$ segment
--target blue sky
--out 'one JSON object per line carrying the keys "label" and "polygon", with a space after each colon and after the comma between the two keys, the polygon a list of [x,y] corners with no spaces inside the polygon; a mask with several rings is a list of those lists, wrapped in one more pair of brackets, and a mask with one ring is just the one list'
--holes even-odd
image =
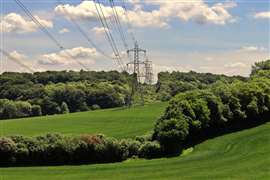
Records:
{"label": "blue sky", "polygon": [[[270,58],[269,51],[270,5],[268,0],[211,1],[193,0],[189,1],[179,0],[158,1],[144,0],[127,1],[128,15],[132,24],[132,30],[141,47],[148,51],[148,55],[154,64],[155,72],[176,70],[185,71],[193,70],[201,72],[208,72],[231,75],[248,75],[251,66],[254,62]],[[76,60],[85,64],[92,70],[102,70],[117,69],[112,60],[104,57],[89,44],[68,18],[73,17],[93,41],[108,54],[112,56],[112,51],[105,37],[105,33],[96,16],[92,4],[74,0],[62,0],[65,8],[54,0],[39,1],[33,0],[20,0],[32,13],[43,21],[50,32],[67,50]],[[32,24],[30,20],[13,0],[1,0],[1,36],[2,48],[21,61],[37,70],[81,69],[78,65],[73,62],[42,32]],[[128,40],[129,47],[133,47],[128,28],[126,18],[123,13],[122,3],[114,1],[119,11],[120,19]],[[25,71],[1,55],[1,71]],[[119,51],[126,51],[116,29],[109,29],[116,41]],[[108,17],[110,17],[110,8],[106,0],[103,5],[107,12]]]}

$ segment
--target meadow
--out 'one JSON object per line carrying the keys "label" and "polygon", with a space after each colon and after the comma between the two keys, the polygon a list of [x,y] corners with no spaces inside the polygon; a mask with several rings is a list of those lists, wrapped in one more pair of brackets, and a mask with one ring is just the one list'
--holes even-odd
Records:
{"label": "meadow", "polygon": [[34,179],[45,180],[52,180],[107,179],[193,179],[225,179],[246,180],[253,179],[268,180],[270,177],[270,122],[261,126],[226,135],[208,140],[194,147],[193,151],[188,150],[182,156],[171,158],[164,158],[151,160],[135,159],[131,159],[121,163],[103,164],[92,165],[72,166],[37,167],[24,167],[0,168],[1,180],[13,179],[20,180],[30,180]]}
{"label": "meadow", "polygon": [[8,120],[0,120],[0,136],[15,135],[24,135],[29,136],[42,135],[48,133],[59,133],[69,135],[94,134],[98,134],[101,133],[111,137],[120,138],[134,137],[139,135],[143,135],[147,133],[152,130],[156,121],[163,113],[167,104],[168,103],[157,103],[153,104],[150,104],[143,107],[139,106],[131,108],[120,108],[83,112],[66,114],[62,115],[58,115],[37,117],[20,119]]}

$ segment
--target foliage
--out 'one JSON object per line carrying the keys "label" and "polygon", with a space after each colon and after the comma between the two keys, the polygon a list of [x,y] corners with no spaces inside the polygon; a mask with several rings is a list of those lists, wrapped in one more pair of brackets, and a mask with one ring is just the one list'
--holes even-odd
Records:
{"label": "foliage", "polygon": [[0,99],[0,119],[1,119],[20,118],[30,116],[40,116],[41,114],[39,107],[40,106],[34,105],[32,106],[30,103],[21,101],[13,101],[6,99]]}
{"label": "foliage", "polygon": [[[9,100],[1,110],[4,111],[4,115],[0,117],[0,119],[6,119],[30,116],[49,115],[63,113],[83,111],[91,109],[97,109],[97,107],[104,108],[109,108],[122,106],[126,104],[125,100],[129,93],[129,88],[130,76],[126,73],[120,73],[115,71],[105,72],[83,72],[85,71],[75,72],[72,71],[68,72],[65,71],[59,72],[47,71],[49,72],[40,72],[32,74],[22,73],[15,73],[7,72],[0,75],[0,99],[7,99]],[[34,107],[32,115],[30,112],[32,105]]]}
{"label": "foliage", "polygon": [[170,99],[177,94],[181,92],[184,92],[197,89],[204,89],[208,87],[208,85],[212,84],[219,81],[225,82],[229,82],[230,83],[236,80],[244,81],[247,79],[245,78],[240,76],[236,76],[230,77],[223,75],[217,75],[209,73],[197,73],[193,71],[187,72],[175,72],[175,71],[171,73],[167,72],[160,72],[158,75],[158,81],[156,85],[156,89],[157,95],[159,100],[166,101]]}
{"label": "foliage", "polygon": [[249,126],[262,123],[270,119],[270,80],[262,77],[263,78],[254,78],[246,82],[235,82],[231,84],[220,83],[213,84],[209,89],[203,90],[195,90],[184,93],[181,93],[171,100],[164,114],[157,122],[155,127],[154,138],[160,142],[165,152],[171,154],[180,152],[183,147],[190,143],[193,143],[201,139],[211,137],[226,131],[237,129],[242,129]]}
{"label": "foliage", "polygon": [[16,146],[13,140],[12,139],[3,137],[4,138],[0,138],[0,156],[1,162],[0,160],[0,165],[6,165],[4,164],[8,165],[12,164],[14,160],[13,158],[16,151]]}
{"label": "foliage", "polygon": [[42,136],[30,137],[18,136],[4,137],[0,138],[0,152],[1,162],[0,166],[37,165],[57,165],[98,163],[119,162],[133,156],[139,156],[143,158],[153,158],[160,155],[160,147],[158,143],[148,141],[143,143],[143,144],[138,141],[129,139],[119,140],[112,138],[108,138],[103,135],[85,135],[78,137],[65,136],[58,134],[49,134]]}
{"label": "foliage", "polygon": [[270,78],[270,59],[268,60],[255,63],[256,64],[252,66],[252,69],[251,76],[258,76],[262,77],[262,76]]}
{"label": "foliage", "polygon": [[146,142],[142,144],[139,150],[139,157],[144,158],[150,159],[153,158],[161,157],[161,151],[160,144],[158,142],[152,141],[154,142],[147,141]]}
{"label": "foliage", "polygon": [[70,112],[68,106],[65,102],[62,102],[61,106],[60,107],[62,115],[63,114],[68,114]]}

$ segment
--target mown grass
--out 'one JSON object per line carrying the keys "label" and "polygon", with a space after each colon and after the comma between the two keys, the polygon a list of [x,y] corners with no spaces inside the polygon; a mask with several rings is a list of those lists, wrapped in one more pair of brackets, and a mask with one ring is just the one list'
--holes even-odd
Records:
{"label": "mown grass", "polygon": [[138,135],[142,135],[153,129],[156,120],[163,113],[167,103],[154,103],[156,104],[146,105],[143,107],[124,108],[120,108],[103,110],[84,112],[61,115],[47,116],[30,118],[10,120],[0,120],[0,136],[13,135],[25,135],[30,136],[43,134],[50,133],[61,133],[70,135],[91,134],[101,133],[107,136],[116,137],[116,138],[133,137]]}
{"label": "mown grass", "polygon": [[92,165],[74,166],[44,167],[32,167],[10,168],[0,168],[1,180],[28,180],[32,179],[47,180],[58,180],[111,179],[174,179],[196,179],[200,180],[209,179],[218,180],[216,179],[255,180],[270,180],[270,122],[255,128],[234,133],[208,140],[194,147],[193,151],[188,153],[183,156],[172,158],[166,158],[151,160],[128,160],[121,163]]}

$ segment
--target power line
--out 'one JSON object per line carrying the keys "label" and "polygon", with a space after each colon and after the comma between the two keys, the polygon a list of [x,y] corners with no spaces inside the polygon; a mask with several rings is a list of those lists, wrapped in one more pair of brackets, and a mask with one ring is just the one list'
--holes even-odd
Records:
{"label": "power line", "polygon": [[22,67],[26,69],[32,73],[36,72],[30,67],[26,65],[21,62],[16,58],[10,55],[10,53],[9,53],[4,50],[0,48],[0,52],[1,52],[11,60],[16,63]]}
{"label": "power line", "polygon": [[119,16],[117,11],[115,7],[115,5],[113,0],[109,0],[111,8],[112,8],[114,20],[116,24],[118,31],[123,42],[123,44],[126,50],[128,50],[128,46],[127,43],[123,29],[121,22],[119,19]]}
{"label": "power line", "polygon": [[99,17],[102,24],[105,32],[108,36],[109,41],[110,41],[114,52],[116,57],[118,57],[120,55],[117,47],[113,37],[110,31],[110,29],[105,16],[103,10],[103,9],[99,0],[96,0],[98,3],[100,11],[98,9],[96,3],[94,3]]}
{"label": "power line", "polygon": [[[46,27],[41,24],[24,5],[20,0],[13,0],[15,1],[17,5],[19,5],[26,14],[27,15],[28,15],[37,26],[52,40],[61,50],[64,50],[65,49],[63,45],[58,41],[56,39],[46,28]],[[75,62],[84,68],[84,69],[89,70],[87,66],[86,66],[82,63],[79,61],[77,61],[73,59],[74,61]],[[72,60],[72,55],[67,51],[65,51],[67,55],[71,57]]]}
{"label": "power line", "polygon": [[41,27],[41,30],[56,44],[61,50],[63,47],[49,32],[34,16],[33,17],[32,13],[23,5],[24,4],[19,1],[21,0],[15,0],[15,1],[23,10],[32,20],[34,23],[40,27]]}
{"label": "power line", "polygon": [[[82,28],[75,20],[73,17],[68,14],[64,5],[62,5],[63,8],[65,12],[70,20],[75,26],[81,34],[95,49],[101,54],[106,57],[111,59],[112,57],[107,54],[95,44],[92,40]],[[58,0],[59,5],[60,4],[63,4],[61,0]]]}
{"label": "power line", "polygon": [[[94,4],[98,15],[98,17],[102,25],[107,39],[112,49],[118,64],[122,70],[125,70],[125,68],[123,64],[122,59],[121,60],[120,54],[113,37],[111,33],[105,16],[101,5],[99,0],[98,0],[94,0]],[[97,5],[97,4],[99,5],[99,9]],[[97,3],[96,2],[97,1]]]}
{"label": "power line", "polygon": [[124,12],[127,22],[128,29],[131,36],[131,38],[134,44],[139,41],[136,40],[136,39],[132,28],[130,19],[128,13],[127,9],[126,2],[125,0],[120,1],[122,2],[122,5],[124,9]]}

